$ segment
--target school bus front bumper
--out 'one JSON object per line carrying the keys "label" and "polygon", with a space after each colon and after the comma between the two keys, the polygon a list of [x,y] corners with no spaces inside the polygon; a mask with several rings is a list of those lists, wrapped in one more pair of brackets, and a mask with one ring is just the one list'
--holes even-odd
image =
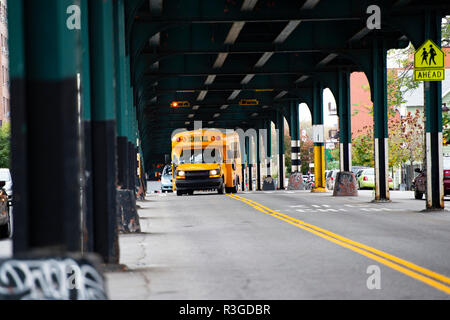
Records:
{"label": "school bus front bumper", "polygon": [[175,183],[176,189],[181,191],[190,190],[206,190],[219,189],[223,184],[223,180],[221,176],[219,175],[210,176],[210,170],[205,170],[203,171],[186,171],[185,176],[181,179],[176,179]]}

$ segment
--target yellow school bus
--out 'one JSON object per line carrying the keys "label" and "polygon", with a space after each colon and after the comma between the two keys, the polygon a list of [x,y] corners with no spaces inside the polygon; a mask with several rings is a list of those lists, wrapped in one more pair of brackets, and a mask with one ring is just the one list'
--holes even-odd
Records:
{"label": "yellow school bus", "polygon": [[217,129],[206,129],[178,133],[172,137],[172,145],[173,187],[179,197],[184,194],[192,194],[197,190],[216,190],[219,194],[228,193],[236,193],[242,180],[242,172],[241,157],[239,135],[235,132],[226,134]]}

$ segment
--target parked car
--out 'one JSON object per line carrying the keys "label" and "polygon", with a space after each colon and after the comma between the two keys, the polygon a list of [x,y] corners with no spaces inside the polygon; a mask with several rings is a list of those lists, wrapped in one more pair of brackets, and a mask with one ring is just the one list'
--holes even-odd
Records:
{"label": "parked car", "polygon": [[10,203],[12,196],[12,181],[9,169],[2,168],[0,171],[0,240],[8,238],[11,236],[11,226],[10,207]]}
{"label": "parked car", "polygon": [[371,169],[369,168],[362,168],[364,169],[359,169],[355,170],[354,174],[355,174],[356,179],[358,179],[362,172],[367,169]]}
{"label": "parked car", "polygon": [[351,172],[352,171],[355,175],[355,176],[360,172],[365,169],[370,169],[370,167],[358,166],[352,166]]}
{"label": "parked car", "polygon": [[[375,187],[375,173],[373,168],[367,168],[369,169],[364,169],[358,172],[356,177],[359,189],[363,189],[367,188],[372,189]],[[388,179],[388,185],[389,189],[393,189],[393,180],[390,176]]]}
{"label": "parked car", "polygon": [[170,165],[166,165],[163,170],[162,174],[161,175],[161,191],[164,192],[172,192],[173,190],[173,185],[172,166]]}
{"label": "parked car", "polygon": [[326,188],[333,191],[335,182],[337,176],[337,172],[338,174],[339,170],[329,170],[328,175],[325,176]]}
{"label": "parked car", "polygon": [[[422,199],[424,194],[426,193],[426,170],[422,170],[416,167],[415,172],[419,173],[413,181],[414,193],[415,199]],[[443,157],[443,166],[444,172],[443,176],[444,188],[444,195],[450,195],[450,157]]]}
{"label": "parked car", "polygon": [[11,199],[13,195],[13,184],[10,171],[8,168],[0,168],[0,181],[4,181],[5,182],[5,186],[3,188],[6,192],[8,196],[9,199]]}

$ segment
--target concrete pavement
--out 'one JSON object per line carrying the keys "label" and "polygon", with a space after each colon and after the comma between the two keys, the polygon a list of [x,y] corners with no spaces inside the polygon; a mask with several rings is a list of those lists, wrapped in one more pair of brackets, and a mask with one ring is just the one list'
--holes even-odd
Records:
{"label": "concrete pavement", "polygon": [[[107,274],[110,296],[114,299],[448,299],[448,295],[435,287],[365,256],[258,210],[248,204],[233,198],[211,194],[177,197],[171,194],[149,196],[147,201],[139,203],[142,208],[139,212],[144,233],[139,235],[121,235],[121,262],[130,267],[128,272]],[[450,215],[449,211],[424,213],[424,201],[414,200],[412,192],[392,192],[392,203],[375,204],[371,202],[372,191],[362,191],[357,198],[334,198],[329,194],[312,194],[308,192],[278,191],[243,193],[238,195],[289,216],[333,232],[350,239],[394,255],[445,276],[450,276],[449,258],[450,246]],[[374,269],[380,271],[381,289],[369,289],[367,283]]]}
{"label": "concrete pavement", "polygon": [[[314,194],[304,191],[271,191],[265,192],[241,192],[236,198],[209,193],[178,197],[172,194],[152,194],[140,203],[139,213],[143,234],[120,235],[121,263],[127,265],[129,271],[106,273],[109,296],[113,299],[348,299],[449,299],[449,294],[444,292],[449,287],[450,265],[450,211],[424,212],[424,200],[415,200],[412,192],[391,192],[392,203],[371,203],[373,196],[371,191],[360,191],[360,197],[333,198],[330,193]],[[372,256],[364,250],[359,252],[350,245],[303,226],[315,226],[352,241],[383,252]],[[401,263],[387,266],[383,261],[385,253],[407,261],[443,277],[439,280]],[[0,257],[11,256],[11,240],[0,241]],[[380,289],[373,288],[374,280],[379,275]],[[414,274],[420,274],[425,279],[418,279]],[[436,283],[440,283],[444,289],[437,287]],[[304,224],[295,224],[294,220]]]}

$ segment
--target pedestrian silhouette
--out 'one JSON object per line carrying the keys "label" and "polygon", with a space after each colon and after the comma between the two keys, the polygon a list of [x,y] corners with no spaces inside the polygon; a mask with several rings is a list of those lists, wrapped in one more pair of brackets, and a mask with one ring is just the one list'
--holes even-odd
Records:
{"label": "pedestrian silhouette", "polygon": [[428,64],[427,60],[428,56],[428,52],[427,52],[426,48],[423,48],[423,51],[421,55],[422,56],[422,60],[421,64],[426,63],[424,64]]}
{"label": "pedestrian silhouette", "polygon": [[434,59],[437,54],[435,50],[431,44],[430,47],[429,54],[430,56],[429,63],[427,64],[431,65],[432,61],[435,66],[436,64],[435,59]]}

